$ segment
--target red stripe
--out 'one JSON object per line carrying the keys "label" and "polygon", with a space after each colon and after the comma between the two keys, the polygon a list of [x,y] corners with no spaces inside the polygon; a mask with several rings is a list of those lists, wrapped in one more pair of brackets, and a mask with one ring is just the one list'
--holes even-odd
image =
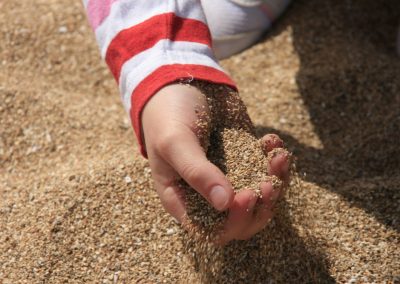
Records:
{"label": "red stripe", "polygon": [[133,92],[131,98],[132,107],[130,113],[132,124],[139,143],[141,152],[144,157],[147,157],[141,134],[141,113],[145,105],[153,95],[166,85],[185,79],[194,79],[207,81],[215,83],[228,85],[236,90],[237,88],[235,84],[228,75],[221,71],[211,67],[199,65],[181,64],[174,64],[172,65],[166,65],[159,68],[143,80]]}
{"label": "red stripe", "polygon": [[139,53],[154,46],[157,42],[163,39],[169,39],[173,41],[184,41],[195,42],[205,44],[211,47],[211,36],[207,25],[200,21],[192,19],[187,19],[176,16],[174,13],[167,13],[155,16],[139,24],[123,30],[113,39],[108,48],[106,55],[106,61],[110,68],[112,73],[117,81],[119,81],[120,72],[123,64],[128,60]]}

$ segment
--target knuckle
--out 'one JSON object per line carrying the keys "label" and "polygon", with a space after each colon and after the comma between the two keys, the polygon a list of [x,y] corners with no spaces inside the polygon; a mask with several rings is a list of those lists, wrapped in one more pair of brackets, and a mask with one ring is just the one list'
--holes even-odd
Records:
{"label": "knuckle", "polygon": [[157,150],[161,153],[167,153],[171,152],[174,142],[178,140],[180,136],[175,133],[171,133],[169,134],[160,135],[157,140],[156,145]]}
{"label": "knuckle", "polygon": [[199,178],[200,174],[199,167],[196,165],[192,163],[188,164],[184,164],[181,169],[180,172],[181,176],[186,180],[191,181],[197,180]]}

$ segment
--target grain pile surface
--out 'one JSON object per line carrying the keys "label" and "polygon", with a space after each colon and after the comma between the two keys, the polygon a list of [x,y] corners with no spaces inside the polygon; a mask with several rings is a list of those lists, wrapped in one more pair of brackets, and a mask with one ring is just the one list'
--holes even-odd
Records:
{"label": "grain pile surface", "polygon": [[[139,156],[132,132],[121,105],[116,85],[105,65],[101,62],[93,35],[84,16],[81,1],[77,0],[0,1],[0,283],[205,283],[213,274],[190,263],[180,227],[163,211],[152,185],[149,165]],[[400,64],[394,46],[400,15],[399,1],[338,1],[298,0],[264,40],[250,49],[223,62],[238,84],[258,136],[271,132],[279,134],[297,158],[301,186],[288,193],[276,217],[269,227],[248,242],[236,242],[227,247],[217,270],[226,279],[238,284],[248,278],[261,283],[398,283],[400,279],[400,208],[400,150],[399,146]],[[240,257],[232,258],[232,249],[239,250]]]}

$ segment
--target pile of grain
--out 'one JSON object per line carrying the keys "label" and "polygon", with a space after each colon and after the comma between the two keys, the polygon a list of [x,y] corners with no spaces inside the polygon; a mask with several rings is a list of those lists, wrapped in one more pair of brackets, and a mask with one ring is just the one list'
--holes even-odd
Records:
{"label": "pile of grain", "polygon": [[[186,257],[180,234],[180,228],[164,210],[154,189],[148,164],[137,153],[131,128],[122,107],[115,82],[106,66],[100,59],[97,46],[79,0],[21,1],[0,1],[0,282],[5,284],[24,283],[199,283],[200,278],[212,279],[213,274],[193,266]],[[259,135],[277,132],[298,159],[297,164],[301,173],[301,187],[288,191],[278,213],[268,227],[249,242],[232,242],[222,254],[218,280],[229,279],[231,283],[397,283],[400,279],[400,167],[399,139],[400,61],[393,48],[400,15],[399,0],[373,1],[297,0],[265,41],[222,63],[235,79]]]}

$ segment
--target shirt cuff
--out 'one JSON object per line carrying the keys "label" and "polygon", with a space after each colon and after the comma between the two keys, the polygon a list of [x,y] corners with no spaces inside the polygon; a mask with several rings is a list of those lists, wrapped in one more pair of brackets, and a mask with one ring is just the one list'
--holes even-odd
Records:
{"label": "shirt cuff", "polygon": [[237,90],[236,85],[228,75],[222,71],[208,66],[188,64],[171,64],[169,65],[164,65],[153,72],[142,81],[139,84],[132,93],[131,98],[131,106],[130,115],[132,123],[140,148],[141,154],[147,159],[147,155],[142,134],[142,127],[141,114],[146,104],[151,98],[155,94],[166,85],[184,80],[200,80],[218,84],[223,84]]}

